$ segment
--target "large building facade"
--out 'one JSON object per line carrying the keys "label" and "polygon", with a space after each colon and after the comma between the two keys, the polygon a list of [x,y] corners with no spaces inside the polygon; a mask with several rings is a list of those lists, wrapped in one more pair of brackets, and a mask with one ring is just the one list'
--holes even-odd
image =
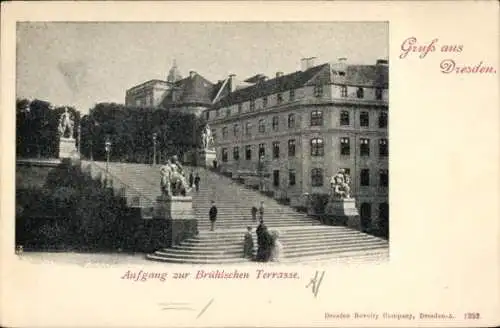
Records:
{"label": "large building facade", "polygon": [[300,71],[285,75],[280,71],[271,79],[259,73],[240,82],[234,74],[214,84],[192,70],[185,79],[179,74],[175,61],[168,74],[166,81],[152,80],[127,90],[126,103],[131,106],[147,106],[185,111],[205,116],[213,132],[219,168],[223,171],[231,172],[233,176],[242,176],[273,192],[276,198],[288,199],[292,206],[305,206],[308,194],[329,194],[330,179],[340,168],[345,169],[351,177],[352,194],[356,199],[361,218],[372,222],[388,219],[389,151],[388,128],[388,99],[389,95],[388,60],[378,60],[372,65],[355,65],[342,58],[336,61],[315,65],[314,58],[302,59]]}
{"label": "large building facade", "polygon": [[237,89],[230,89],[227,95],[216,102],[205,114],[214,134],[217,156],[221,170],[230,172],[234,175],[265,171],[266,175],[258,172],[258,177],[267,189],[274,191],[275,197],[289,199],[293,206],[303,206],[307,194],[328,194],[330,186],[330,178],[341,168],[346,169],[352,179],[352,194],[356,198],[362,219],[374,221],[388,218],[388,62],[380,59],[373,65],[351,65],[342,57],[338,62],[315,65],[307,60],[300,71],[286,75],[278,72],[273,79],[262,78],[254,80],[252,85]]}
{"label": "large building facade", "polygon": [[184,77],[179,72],[175,59],[173,65],[169,71],[166,80],[150,80],[135,86],[126,91],[125,100],[126,106],[137,107],[161,108],[165,109],[182,111],[200,116],[206,110],[212,107],[215,102],[222,96],[227,94],[223,92],[227,83],[227,80],[220,81],[213,83],[194,71],[190,71],[188,76]]}

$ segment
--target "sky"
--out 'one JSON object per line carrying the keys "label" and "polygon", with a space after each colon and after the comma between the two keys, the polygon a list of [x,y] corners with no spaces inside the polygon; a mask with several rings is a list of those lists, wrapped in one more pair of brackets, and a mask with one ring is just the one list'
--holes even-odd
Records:
{"label": "sky", "polygon": [[57,106],[62,105],[74,106],[84,114],[98,102],[124,103],[125,91],[133,86],[151,79],[165,80],[174,58],[182,75],[186,76],[193,70],[214,83],[225,78],[230,74],[234,74],[241,80],[259,73],[272,77],[279,71],[287,74],[300,69],[300,58],[317,57],[316,64],[335,61],[340,57],[347,57],[349,62],[355,64],[374,64],[378,58],[388,58],[388,23],[355,22],[343,23],[281,23],[277,22],[227,23],[86,23],[17,23],[17,59],[16,97],[21,98],[36,98],[49,101]]}

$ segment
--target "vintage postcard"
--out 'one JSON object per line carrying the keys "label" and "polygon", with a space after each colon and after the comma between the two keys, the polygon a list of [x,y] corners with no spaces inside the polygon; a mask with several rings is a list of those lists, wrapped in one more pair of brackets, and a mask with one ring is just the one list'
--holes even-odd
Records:
{"label": "vintage postcard", "polygon": [[14,2],[2,4],[1,219],[1,253],[0,324],[7,327],[226,327],[324,327],[497,326],[500,322],[499,201],[499,4],[493,1],[433,2]]}

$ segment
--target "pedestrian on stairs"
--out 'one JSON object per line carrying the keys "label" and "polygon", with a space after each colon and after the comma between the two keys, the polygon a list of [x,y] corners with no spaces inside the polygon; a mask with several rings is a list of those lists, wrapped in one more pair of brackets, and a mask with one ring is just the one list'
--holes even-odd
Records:
{"label": "pedestrian on stairs", "polygon": [[192,188],[193,186],[194,178],[192,170],[189,175],[189,187]]}
{"label": "pedestrian on stairs", "polygon": [[253,254],[254,246],[252,234],[252,227],[250,226],[247,227],[247,232],[245,233],[244,240],[244,257],[251,260],[252,258],[253,260]]}
{"label": "pedestrian on stairs", "polygon": [[209,211],[209,218],[211,222],[211,231],[214,231],[216,219],[217,219],[217,208],[214,201],[212,199],[211,203],[212,205]]}
{"label": "pedestrian on stairs", "polygon": [[256,221],[257,214],[258,210],[256,206],[252,206],[251,210],[252,220],[255,221]]}
{"label": "pedestrian on stairs", "polygon": [[196,173],[196,175],[194,179],[195,189],[196,187],[196,192],[200,191],[199,190],[200,178],[198,173]]}
{"label": "pedestrian on stairs", "polygon": [[259,220],[262,221],[264,220],[264,201],[262,201],[260,202],[259,215],[260,215]]}

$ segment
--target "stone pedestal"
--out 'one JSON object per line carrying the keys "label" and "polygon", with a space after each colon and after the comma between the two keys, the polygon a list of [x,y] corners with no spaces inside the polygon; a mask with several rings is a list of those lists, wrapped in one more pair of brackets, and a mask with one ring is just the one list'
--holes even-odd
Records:
{"label": "stone pedestal", "polygon": [[153,218],[158,219],[166,219],[185,220],[194,219],[195,215],[194,210],[192,204],[192,196],[160,196],[156,198],[156,203],[154,209]]}
{"label": "stone pedestal", "polygon": [[341,224],[346,225],[352,229],[361,230],[361,223],[358,210],[355,205],[355,199],[351,198],[345,199],[331,199],[328,203],[325,208],[325,214],[328,218],[332,220],[334,224]]}
{"label": "stone pedestal", "polygon": [[76,148],[76,142],[74,138],[60,138],[59,149],[59,157],[60,159],[67,158],[74,158],[78,152]]}
{"label": "stone pedestal", "polygon": [[198,164],[201,166],[206,167],[208,168],[213,167],[213,162],[216,158],[216,151],[214,150],[207,149],[203,149],[198,151],[198,160],[199,158]]}
{"label": "stone pedestal", "polygon": [[[192,197],[176,196],[161,196],[157,198],[153,213],[153,217],[149,225],[151,225],[151,231],[148,232],[149,238],[149,242],[148,251],[155,250],[165,247],[171,247],[180,244],[184,239],[195,237],[198,233],[197,221],[192,204]],[[156,231],[152,231],[154,226],[162,226],[163,228]],[[160,224],[161,220],[166,224]]]}

